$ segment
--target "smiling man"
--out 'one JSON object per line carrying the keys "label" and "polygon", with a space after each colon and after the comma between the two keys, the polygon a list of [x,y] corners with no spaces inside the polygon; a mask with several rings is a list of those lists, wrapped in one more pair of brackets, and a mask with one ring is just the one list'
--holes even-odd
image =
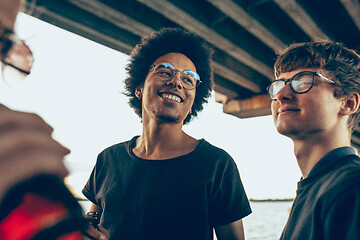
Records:
{"label": "smiling man", "polygon": [[345,47],[341,44],[329,42],[313,42],[311,43],[295,44],[286,49],[284,53],[279,56],[274,67],[276,80],[268,86],[268,94],[272,101],[272,113],[276,127],[279,133],[292,139],[294,143],[294,152],[303,177],[298,183],[297,195],[292,207],[288,221],[280,239],[317,240],[341,239],[346,240],[360,239],[360,162],[355,149],[351,147],[351,134],[358,125],[360,117],[359,103],[360,81],[360,57],[356,52]]}
{"label": "smiling man", "polygon": [[212,90],[212,71],[210,64],[212,51],[201,38],[194,34],[178,29],[166,28],[143,39],[132,52],[130,63],[127,68],[128,74],[126,81],[126,87],[130,105],[142,120],[143,128],[141,136],[135,136],[129,141],[117,144],[106,149],[99,154],[96,165],[83,191],[84,195],[93,203],[91,211],[101,212],[101,224],[110,231],[111,239],[123,239],[140,240],[144,239],[169,240],[213,240],[213,228],[219,240],[234,239],[244,239],[243,225],[241,219],[251,213],[249,203],[243,188],[235,162],[225,151],[214,146],[203,139],[195,139],[184,132],[181,128],[201,111]]}

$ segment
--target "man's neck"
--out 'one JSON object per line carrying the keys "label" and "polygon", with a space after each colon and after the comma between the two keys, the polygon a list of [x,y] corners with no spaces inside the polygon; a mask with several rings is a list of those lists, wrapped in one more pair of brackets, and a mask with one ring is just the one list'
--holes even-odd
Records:
{"label": "man's neck", "polygon": [[182,129],[182,125],[170,123],[165,123],[161,124],[143,124],[143,131],[141,136],[137,140],[135,148],[133,150],[135,154],[139,157],[146,159],[158,160],[162,160],[176,157],[184,155],[192,151],[197,147],[198,141],[192,137],[186,134]]}
{"label": "man's neck", "polygon": [[304,178],[306,178],[311,170],[319,160],[323,157],[329,152],[337,148],[346,146],[350,146],[350,141],[346,138],[332,138],[326,137],[320,138],[313,137],[299,140],[297,139],[293,139],[294,145],[294,152],[300,169]]}

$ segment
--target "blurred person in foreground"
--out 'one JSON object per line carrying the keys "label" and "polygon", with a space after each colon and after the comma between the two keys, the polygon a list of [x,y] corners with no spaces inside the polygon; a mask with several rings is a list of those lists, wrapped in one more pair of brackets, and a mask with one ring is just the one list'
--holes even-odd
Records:
{"label": "blurred person in foreground", "polygon": [[213,228],[219,240],[234,239],[244,239],[243,223],[241,219],[252,213],[235,162],[225,151],[214,146],[203,139],[198,140],[185,133],[182,128],[202,110],[212,90],[213,77],[210,63],[212,52],[206,42],[196,35],[177,28],[165,28],[142,39],[132,52],[130,62],[127,68],[128,77],[125,82],[130,105],[141,119],[143,128],[141,136],[135,136],[131,140],[114,145],[106,149],[98,155],[97,162],[83,191],[84,195],[93,203],[91,210],[101,213],[101,223],[110,233],[111,239],[153,240],[193,240],[213,240]]}
{"label": "blurred person in foreground", "polygon": [[[85,220],[82,210],[77,201],[63,183],[63,179],[68,173],[63,162],[64,158],[70,151],[54,140],[52,136],[53,129],[42,119],[38,115],[12,110],[0,104],[0,239],[22,240],[31,239],[44,239],[51,240],[55,239],[68,240],[84,239],[82,233],[86,230],[88,225]],[[14,24],[21,5],[21,0],[0,0],[0,44],[1,78],[7,82],[12,82],[13,78],[23,78],[30,73],[33,61],[32,53],[23,41],[19,40],[14,33]],[[94,232],[95,239],[105,239],[104,235]]]}
{"label": "blurred person in foreground", "polygon": [[331,240],[349,240],[360,239],[360,161],[356,151],[351,145],[351,135],[359,124],[360,58],[358,53],[338,43],[320,41],[291,45],[278,57],[274,67],[276,80],[268,86],[268,94],[272,101],[272,115],[278,132],[292,139],[294,144],[294,152],[303,177],[299,182],[296,196],[286,225],[279,239],[304,240]]}

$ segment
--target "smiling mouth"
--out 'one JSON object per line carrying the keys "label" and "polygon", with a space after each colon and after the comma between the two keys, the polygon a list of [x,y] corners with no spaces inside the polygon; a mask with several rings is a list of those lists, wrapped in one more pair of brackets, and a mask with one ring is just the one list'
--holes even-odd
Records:
{"label": "smiling mouth", "polygon": [[279,111],[279,114],[283,114],[293,112],[300,112],[300,110],[298,109],[285,109],[287,110],[283,110]]}
{"label": "smiling mouth", "polygon": [[169,100],[179,103],[183,102],[181,101],[183,100],[179,97],[175,95],[166,93],[162,93],[161,96],[162,97]]}

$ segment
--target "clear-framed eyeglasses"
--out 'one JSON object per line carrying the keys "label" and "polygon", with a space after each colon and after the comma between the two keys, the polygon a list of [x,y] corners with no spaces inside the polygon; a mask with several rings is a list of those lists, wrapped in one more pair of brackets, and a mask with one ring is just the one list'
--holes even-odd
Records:
{"label": "clear-framed eyeglasses", "polygon": [[13,31],[6,28],[0,25],[0,38],[1,54],[0,56],[2,77],[6,83],[11,85],[12,83],[17,82],[23,79],[30,74],[31,70],[34,60],[33,55],[31,51],[24,41],[20,40]]}
{"label": "clear-framed eyeglasses", "polygon": [[169,81],[175,76],[176,72],[179,72],[180,74],[181,83],[182,87],[188,90],[191,90],[195,88],[201,83],[200,76],[195,71],[191,70],[186,70],[182,71],[176,70],[172,64],[167,62],[160,62],[155,65],[150,66],[154,69],[154,73],[159,80],[165,82]]}
{"label": "clear-framed eyeglasses", "polygon": [[313,86],[314,86],[315,78],[317,75],[331,84],[336,85],[336,83],[332,80],[331,80],[319,73],[310,71],[302,71],[293,76],[292,78],[288,79],[279,79],[274,81],[267,87],[267,91],[268,95],[271,100],[277,100],[277,95],[280,90],[289,82],[291,90],[295,93],[300,94],[306,93],[306,92],[310,91]]}

